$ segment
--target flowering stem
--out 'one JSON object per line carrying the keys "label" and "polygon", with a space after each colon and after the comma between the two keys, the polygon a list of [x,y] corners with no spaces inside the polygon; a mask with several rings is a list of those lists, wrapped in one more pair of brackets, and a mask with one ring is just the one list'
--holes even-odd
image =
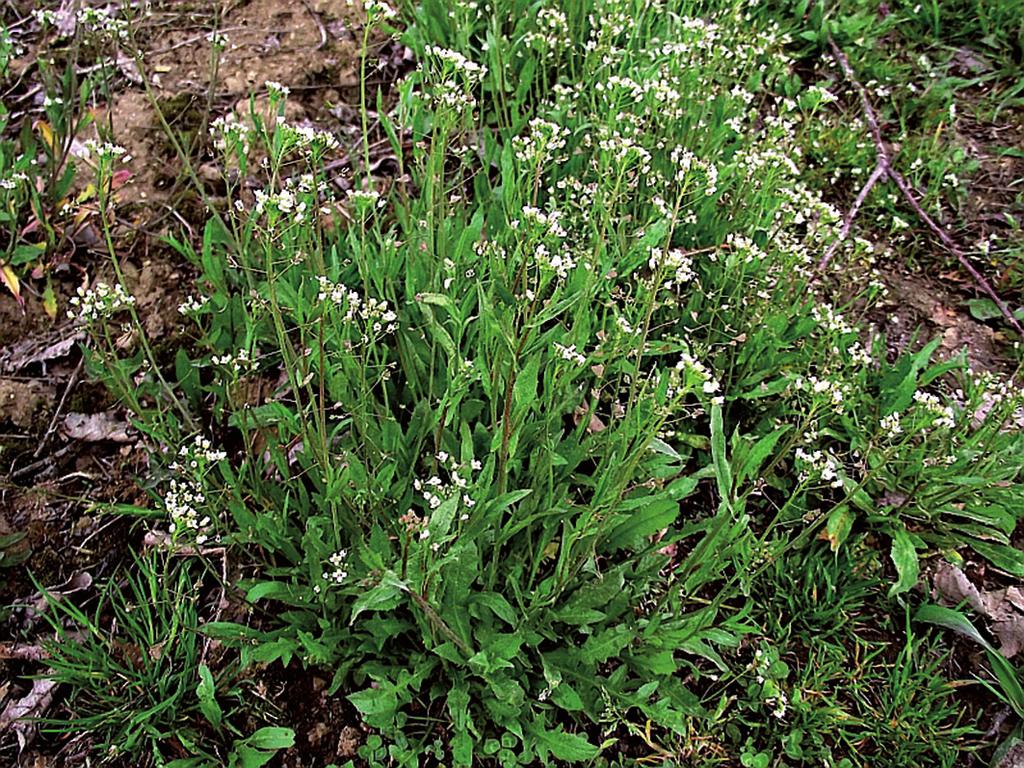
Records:
{"label": "flowering stem", "polygon": [[[195,430],[195,423],[189,411],[175,394],[161,372],[134,304],[128,304],[127,308],[138,334],[138,338],[145,358],[164,391],[181,415],[190,430]],[[100,219],[104,237],[104,242],[112,263],[119,285],[126,286],[126,282],[112,238],[109,219],[109,180],[106,173],[109,169],[106,165],[108,161],[101,159],[98,176],[98,199],[100,210]]]}

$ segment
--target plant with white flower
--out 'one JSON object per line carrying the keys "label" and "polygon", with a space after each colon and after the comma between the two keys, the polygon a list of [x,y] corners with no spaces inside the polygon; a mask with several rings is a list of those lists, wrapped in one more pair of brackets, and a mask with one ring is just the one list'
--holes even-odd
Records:
{"label": "plant with white flower", "polygon": [[346,194],[357,214],[363,214],[368,213],[375,209],[383,206],[384,202],[381,197],[380,193],[375,190],[348,190]]}
{"label": "plant with white flower", "polygon": [[124,42],[128,40],[128,23],[127,19],[115,17],[109,9],[101,8],[85,7],[78,11],[76,21],[87,33],[117,41]]}
{"label": "plant with white flower", "polygon": [[32,9],[31,15],[38,24],[45,27],[48,26],[55,26],[58,22],[58,16],[56,11],[49,9]]}
{"label": "plant with white flower", "polygon": [[808,391],[813,395],[825,395],[833,406],[841,405],[847,398],[850,392],[850,386],[835,379],[825,378],[819,378],[813,375],[808,375],[806,379],[798,376],[794,381],[794,388],[799,391],[804,390]]}
{"label": "plant with white flower", "polygon": [[366,297],[342,283],[333,281],[321,275],[316,277],[319,288],[317,299],[321,304],[335,307],[342,310],[342,318],[344,322],[351,324],[360,332],[363,343],[367,343],[374,338],[393,333],[397,327],[397,314],[386,301],[372,297]]}
{"label": "plant with white flower", "polygon": [[199,314],[209,302],[209,297],[205,296],[201,297],[197,297],[189,294],[183,302],[178,305],[177,309],[178,313],[184,316],[190,316]]}
{"label": "plant with white flower", "polygon": [[268,80],[264,84],[269,96],[272,101],[285,100],[290,94],[290,89],[279,82]]}
{"label": "plant with white flower", "polygon": [[882,432],[885,437],[890,440],[896,440],[903,432],[901,424],[901,416],[897,411],[881,419],[879,425]]}
{"label": "plant with white flower", "polygon": [[699,388],[705,395],[714,395],[722,389],[720,383],[708,367],[688,352],[683,352],[675,365],[669,372],[669,379],[668,396],[673,397]]}
{"label": "plant with white flower", "polygon": [[567,18],[564,12],[556,8],[541,7],[534,15],[535,31],[529,31],[524,35],[523,42],[526,46],[541,51],[544,58],[552,58],[561,52],[570,48],[572,44]]}
{"label": "plant with white flower", "polygon": [[778,650],[770,646],[765,645],[756,650],[753,659],[748,668],[754,673],[756,681],[761,687],[760,694],[763,702],[771,707],[773,717],[780,719],[785,717],[788,707],[788,696],[783,688],[788,672],[788,667],[780,662]]}
{"label": "plant with white flower", "polygon": [[794,453],[797,464],[800,469],[799,478],[801,483],[816,480],[820,480],[835,488],[843,488],[843,480],[840,473],[842,465],[831,453],[814,448],[809,450],[803,446],[798,446]]}
{"label": "plant with white flower", "polygon": [[[562,223],[562,215],[557,209],[546,212],[532,206],[524,206],[522,210],[523,221],[542,234],[559,238],[564,238],[568,235]],[[520,225],[519,220],[511,222],[511,226],[515,229]]]}
{"label": "plant with white flower", "polygon": [[207,478],[214,465],[227,458],[224,451],[214,449],[210,440],[199,434],[192,443],[181,446],[174,461],[168,467],[172,476],[163,499],[164,507],[170,518],[169,531],[176,538],[185,536],[190,538],[200,546],[209,540],[213,520],[208,512]]}
{"label": "plant with white flower", "polygon": [[698,169],[704,174],[704,191],[706,196],[713,196],[717,191],[718,177],[719,173],[717,166],[700,159],[690,150],[681,146],[677,146],[670,152],[670,159],[675,169],[674,174],[674,180],[686,189],[689,183],[689,179],[693,170]]}
{"label": "plant with white flower", "polygon": [[811,306],[811,315],[818,324],[829,331],[842,335],[848,335],[856,332],[856,329],[845,320],[844,316],[833,308],[832,305],[825,302],[820,302]]}
{"label": "plant with white flower", "polygon": [[308,201],[300,197],[292,186],[288,185],[278,191],[256,190],[254,194],[255,201],[253,211],[256,215],[266,215],[267,225],[272,228],[283,221],[289,220],[294,224],[300,224],[307,219],[310,206]]}
{"label": "plant with white flower", "polygon": [[666,249],[659,247],[650,249],[648,262],[648,266],[654,277],[665,276],[669,278],[661,285],[664,289],[670,291],[679,286],[690,283],[695,279],[696,275],[693,269],[693,261],[691,256],[680,248]]}
{"label": "plant with white flower", "polygon": [[9,178],[0,179],[0,188],[9,191],[15,190],[29,182],[29,176],[23,172],[13,172]]}
{"label": "plant with white flower", "polygon": [[163,500],[164,508],[170,519],[169,531],[174,537],[193,536],[197,544],[204,544],[209,538],[208,530],[212,520],[206,509],[207,501],[203,486],[192,478],[172,478]]}
{"label": "plant with white flower", "polygon": [[320,152],[335,149],[339,146],[339,141],[331,132],[317,129],[309,125],[297,125],[281,122],[278,126],[282,136],[282,151],[286,152],[294,150],[306,151],[313,150]]}
{"label": "plant with white flower", "polygon": [[[482,468],[482,463],[474,459],[467,464],[458,462],[454,456],[444,451],[440,451],[432,458],[438,472],[424,480],[417,478],[413,480],[413,488],[420,496],[427,508],[432,511],[441,507],[445,502],[453,500],[462,510],[460,521],[468,519],[470,511],[476,504],[476,500],[471,496],[470,490],[476,481],[476,475]],[[431,532],[424,525],[420,534],[421,539],[427,538]],[[442,479],[442,474],[446,476],[448,480]]]}
{"label": "plant with white flower", "polygon": [[220,51],[226,49],[230,41],[227,35],[219,31],[215,31],[207,34],[205,38],[215,50]]}
{"label": "plant with white flower", "polygon": [[398,17],[398,12],[387,3],[382,0],[364,0],[364,10],[367,16],[368,23],[381,22],[385,22],[390,21]]}
{"label": "plant with white flower", "polygon": [[103,142],[92,139],[87,139],[82,144],[82,150],[79,154],[80,158],[98,164],[109,164],[119,158],[124,158],[126,162],[131,159],[124,147],[107,142]]}
{"label": "plant with white flower", "polygon": [[232,112],[217,118],[211,124],[211,131],[215,148],[231,156],[244,160],[250,155],[253,131],[250,126],[241,122],[236,113]]}
{"label": "plant with white flower", "polygon": [[547,270],[555,273],[559,279],[565,280],[576,267],[577,263],[566,247],[559,247],[557,251],[553,253],[546,244],[540,243],[535,247],[534,256],[537,265],[543,270]]}
{"label": "plant with white flower", "polygon": [[924,391],[919,390],[914,392],[913,397],[914,402],[919,406],[919,410],[923,411],[932,421],[933,426],[946,429],[953,429],[956,425],[956,413],[951,405],[943,405],[938,396]]}
{"label": "plant with white flower", "polygon": [[478,64],[457,51],[428,44],[424,50],[424,59],[420,66],[420,70],[423,74],[424,89],[421,95],[437,109],[445,109],[458,114],[470,112],[476,107],[475,91],[487,73],[486,66]]}
{"label": "plant with white flower", "polygon": [[83,324],[111,318],[118,313],[131,307],[136,303],[134,297],[128,294],[122,285],[116,284],[112,287],[102,281],[89,288],[80,286],[77,290],[77,295],[70,299],[69,303],[73,308],[67,313],[70,318],[74,318]]}
{"label": "plant with white flower", "polygon": [[639,332],[639,329],[632,325],[625,316],[618,314],[615,319],[616,325],[622,333],[630,336]]}
{"label": "plant with white flower", "polygon": [[512,143],[514,153],[517,159],[533,167],[541,168],[553,163],[562,162],[566,160],[561,153],[566,147],[569,134],[568,129],[553,122],[539,118],[534,118],[529,121],[527,135],[514,137]]}
{"label": "plant with white flower", "polygon": [[348,552],[346,549],[342,549],[329,556],[326,564],[327,566],[322,575],[323,580],[330,585],[340,585],[347,579],[348,575],[347,564]]}
{"label": "plant with white flower", "polygon": [[555,342],[554,345],[555,350],[560,358],[581,367],[585,365],[587,361],[586,357],[578,351],[576,345],[565,345]]}
{"label": "plant with white flower", "polygon": [[214,355],[210,358],[212,364],[226,368],[236,375],[251,368],[253,364],[252,358],[250,352],[246,349],[242,348],[235,352],[228,352],[221,355]]}

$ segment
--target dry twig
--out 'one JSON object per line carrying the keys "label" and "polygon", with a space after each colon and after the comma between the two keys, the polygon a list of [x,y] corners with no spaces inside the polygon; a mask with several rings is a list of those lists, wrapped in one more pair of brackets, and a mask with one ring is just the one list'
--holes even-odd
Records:
{"label": "dry twig", "polygon": [[974,266],[949,234],[932,219],[923,209],[914,190],[902,175],[892,166],[891,157],[882,135],[878,120],[865,88],[858,80],[845,54],[830,37],[829,43],[833,56],[842,70],[845,77],[858,92],[864,117],[876,149],[876,167],[861,190],[843,221],[839,237],[826,251],[818,265],[819,271],[826,267],[841,242],[845,240],[855,217],[874,185],[884,176],[888,176],[897,186],[910,206],[922,222],[927,225],[943,244],[957,259],[960,264],[971,276],[979,287],[996,305],[1007,321],[1020,335],[1024,336],[1024,329],[1005,302],[994,289],[989,282]]}

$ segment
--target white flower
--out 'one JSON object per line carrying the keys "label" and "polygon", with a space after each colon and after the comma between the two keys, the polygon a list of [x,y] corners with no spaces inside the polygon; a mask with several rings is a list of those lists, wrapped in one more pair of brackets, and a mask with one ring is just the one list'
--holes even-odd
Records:
{"label": "white flower", "polygon": [[286,98],[290,93],[290,89],[286,86],[276,81],[268,81],[265,82],[265,86],[271,98]]}
{"label": "white flower", "polygon": [[561,358],[582,367],[586,364],[586,357],[577,350],[576,345],[565,346],[555,341],[554,346],[556,350]]}
{"label": "white flower", "polygon": [[81,322],[89,322],[109,318],[121,311],[135,305],[135,298],[128,294],[121,284],[117,284],[112,288],[106,283],[101,282],[88,289],[80,286],[77,290],[77,296],[71,298],[69,303],[78,310],[76,314],[74,310],[68,310],[68,317],[77,318]]}

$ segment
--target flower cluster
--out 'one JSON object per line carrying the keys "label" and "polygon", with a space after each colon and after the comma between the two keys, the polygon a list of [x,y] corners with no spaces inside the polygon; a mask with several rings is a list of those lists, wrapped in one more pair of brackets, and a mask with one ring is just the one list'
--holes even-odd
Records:
{"label": "flower cluster", "polygon": [[[421,497],[426,507],[431,510],[436,510],[446,501],[457,498],[463,509],[459,519],[463,521],[468,519],[470,510],[477,504],[468,491],[475,481],[474,474],[482,470],[482,463],[475,459],[466,464],[460,463],[449,453],[442,451],[434,456],[437,468],[449,478],[446,482],[439,474],[433,474],[425,480],[417,478],[413,480],[413,488]],[[423,526],[419,537],[426,540],[431,534],[429,527]]]}
{"label": "flower cluster", "polygon": [[319,287],[317,300],[322,303],[327,302],[344,310],[343,319],[346,323],[359,324],[362,329],[362,339],[364,343],[380,335],[393,333],[397,326],[397,313],[383,300],[370,297],[364,297],[357,291],[321,275],[316,277]]}
{"label": "flower cluster", "polygon": [[398,12],[387,3],[382,0],[364,0],[364,10],[367,16],[369,22],[384,21],[390,21],[398,17]]}
{"label": "flower cluster", "polygon": [[74,34],[76,27],[80,27],[87,33],[117,41],[123,42],[128,40],[128,20],[115,17],[110,9],[104,8],[85,7],[79,10],[73,16],[71,10],[34,9],[31,16],[42,26],[55,28],[59,37],[70,37]]}
{"label": "flower cluster", "polygon": [[242,123],[233,111],[212,121],[210,128],[215,148],[230,155],[244,157],[248,157],[250,153],[253,130],[249,125]]}
{"label": "flower cluster", "polygon": [[383,206],[384,202],[379,192],[375,190],[348,190],[346,194],[354,209],[359,213],[364,213]]}
{"label": "flower cluster", "polygon": [[712,196],[717,192],[718,178],[718,170],[715,165],[697,158],[695,154],[688,149],[677,146],[672,151],[670,155],[671,162],[675,168],[675,181],[681,184],[686,185],[693,170],[698,169],[702,171],[705,178],[704,191],[705,195]]}
{"label": "flower cluster", "polygon": [[[279,190],[255,190],[253,210],[256,215],[265,215],[268,224],[271,228],[283,220],[288,220],[295,224],[300,224],[309,220],[310,216],[318,212],[325,214],[329,212],[329,207],[318,203],[321,197],[330,196],[326,181],[316,179],[313,174],[308,173],[286,179]],[[237,209],[244,210],[241,199],[235,203]]]}
{"label": "flower cluster", "polygon": [[[841,464],[834,456],[827,452],[819,449],[806,450],[803,446],[798,446],[795,451],[795,457],[801,469],[799,477],[801,482],[807,482],[808,480],[819,479],[834,488],[843,488],[843,480],[840,474]],[[805,441],[809,436],[805,435]]]}
{"label": "flower cluster", "polygon": [[[328,557],[321,578],[328,586],[339,585],[345,582],[349,574],[347,568],[348,551],[345,549],[341,549]],[[317,584],[312,587],[315,594],[319,594],[323,591],[321,585]]]}
{"label": "flower cluster", "polygon": [[212,520],[206,511],[207,503],[205,478],[213,464],[226,458],[226,452],[213,449],[210,439],[199,435],[193,442],[180,448],[175,461],[170,464],[169,469],[172,474],[168,489],[164,496],[164,506],[170,518],[169,531],[176,536],[188,535],[194,537],[195,543],[201,545],[208,541]]}
{"label": "flower cluster", "polygon": [[218,31],[214,31],[207,34],[205,38],[215,50],[225,50],[230,42],[228,36]]}
{"label": "flower cluster", "polygon": [[901,421],[901,417],[898,412],[894,412],[885,417],[880,420],[879,425],[880,429],[887,439],[894,440],[898,438],[903,432]]}
{"label": "flower cluster", "polygon": [[8,191],[12,191],[19,188],[21,186],[28,183],[29,177],[24,172],[16,172],[11,174],[11,177],[0,179],[0,188]]}
{"label": "flower cluster", "polygon": [[128,20],[115,17],[109,9],[101,8],[85,7],[78,11],[76,18],[77,23],[90,32],[106,36],[112,39],[124,42],[128,40]]}
{"label": "flower cluster", "polygon": [[677,286],[692,282],[695,278],[692,257],[681,249],[651,248],[648,266],[654,276],[665,275],[669,278],[662,284],[663,288],[670,291]]}
{"label": "flower cluster", "polygon": [[528,32],[524,37],[523,41],[526,46],[539,50],[547,58],[553,57],[559,52],[570,48],[572,44],[567,18],[564,12],[558,9],[545,7],[538,10],[534,18],[538,30]]}
{"label": "flower cluster", "polygon": [[762,687],[761,692],[764,702],[772,707],[772,714],[777,720],[785,717],[789,704],[787,695],[780,685],[782,681],[776,678],[781,676],[773,673],[777,654],[773,648],[768,654],[759,648],[755,652],[751,668],[754,672],[757,681]]}
{"label": "flower cluster", "polygon": [[304,151],[315,150],[320,152],[338,148],[339,140],[329,131],[320,130],[308,125],[297,125],[280,121],[278,126],[282,136],[282,151]]}
{"label": "flower cluster", "polygon": [[806,380],[802,377],[798,377],[794,382],[794,389],[799,390],[809,390],[814,396],[823,394],[827,396],[832,405],[837,406],[843,404],[850,392],[850,386],[836,379],[824,378],[819,378],[813,375],[809,375]]}
{"label": "flower cluster", "polygon": [[135,300],[119,283],[112,287],[105,283],[101,282],[91,288],[79,287],[76,295],[68,301],[74,309],[68,311],[68,317],[77,318],[82,324],[109,318],[135,304]]}
{"label": "flower cluster", "polygon": [[524,163],[537,167],[542,167],[565,160],[561,153],[566,148],[569,131],[556,123],[539,118],[534,118],[529,121],[527,135],[513,138],[513,150],[517,159]]}
{"label": "flower cluster", "polygon": [[586,364],[587,358],[577,350],[576,345],[565,346],[555,341],[554,346],[556,351],[562,359],[573,363],[578,366],[582,367]]}
{"label": "flower cluster", "polygon": [[541,243],[536,246],[534,254],[535,261],[541,268],[555,273],[559,279],[565,280],[577,265],[575,260],[566,248],[560,248],[553,254],[546,244]]}
{"label": "flower cluster", "polygon": [[108,142],[102,142],[92,139],[86,139],[81,146],[81,150],[76,154],[83,159],[99,164],[108,164],[119,158],[123,158],[126,163],[132,158],[127,153],[125,148]]}
{"label": "flower cluster", "polygon": [[286,99],[290,93],[290,89],[286,86],[276,81],[271,81],[267,80],[264,84],[269,96],[272,101],[278,101]]}
{"label": "flower cluster", "polygon": [[913,400],[932,420],[933,426],[952,430],[956,424],[955,419],[956,415],[952,406],[942,404],[937,395],[918,390],[914,392]]}
{"label": "flower cluster", "polygon": [[177,310],[180,314],[185,316],[197,314],[209,303],[209,296],[197,297],[189,294],[183,302],[178,305]]}
{"label": "flower cluster", "polygon": [[[720,383],[709,368],[688,352],[683,352],[679,360],[670,371],[670,378],[668,392],[669,398],[689,391],[698,386],[704,394],[714,395],[720,391],[721,387]],[[722,402],[721,396],[716,396],[713,401]]]}
{"label": "flower cluster", "polygon": [[234,353],[229,352],[222,355],[215,355],[211,357],[211,363],[228,368],[236,374],[249,369],[252,365],[252,357],[248,350],[243,348]]}
{"label": "flower cluster", "polygon": [[424,95],[429,103],[440,109],[460,112],[473,109],[477,102],[472,93],[487,74],[487,68],[467,58],[460,52],[431,45],[427,45],[425,51],[433,71],[427,79],[428,89]]}

